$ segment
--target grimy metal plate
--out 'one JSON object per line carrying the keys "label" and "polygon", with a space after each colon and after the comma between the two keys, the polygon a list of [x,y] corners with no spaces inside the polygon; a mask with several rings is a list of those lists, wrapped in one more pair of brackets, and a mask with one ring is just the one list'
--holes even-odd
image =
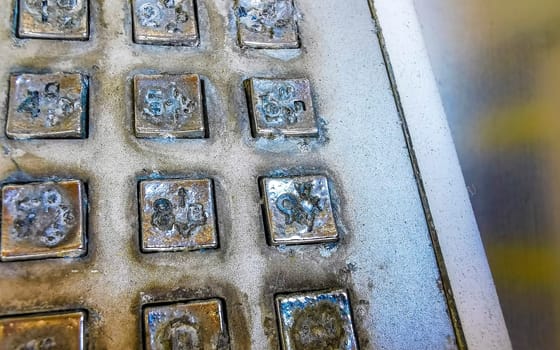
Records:
{"label": "grimy metal plate", "polygon": [[[83,184],[85,253],[58,258],[27,259],[0,263],[0,320],[40,317],[69,310],[85,310],[85,349],[140,349],[191,346],[207,349],[327,349],[454,349],[456,342],[428,229],[402,129],[370,11],[366,0],[328,1],[303,0],[275,1],[198,0],[192,3],[198,30],[198,45],[169,45],[155,41],[135,43],[134,6],[141,1],[88,1],[89,40],[44,40],[20,37],[14,0],[0,0],[0,105],[0,183],[3,188],[77,180]],[[11,103],[10,78],[23,74],[52,74],[67,73],[88,77],[89,97],[83,138],[12,139],[5,134]],[[51,224],[36,228],[36,217],[63,227],[65,201],[32,190],[26,200],[2,201],[17,208],[32,208],[18,226],[24,231],[35,226],[34,243],[49,238]],[[159,88],[141,94],[142,109],[154,125],[169,129],[138,138],[135,77],[162,76]],[[252,79],[307,82],[299,88],[277,85],[270,92],[246,89]],[[196,138],[181,138],[169,131],[194,115],[199,119]],[[193,76],[200,80],[195,97],[168,77]],[[37,346],[57,335],[43,330],[17,346]],[[47,14],[56,13],[81,1],[47,1]],[[254,100],[261,103],[263,132],[254,132]],[[184,1],[152,1],[167,16]],[[179,40],[186,30],[177,23],[159,31]],[[301,118],[309,121],[300,133],[288,134]],[[44,96],[57,91],[56,86],[43,87]],[[48,102],[54,111],[66,106]],[[201,104],[195,114],[191,101]]]}

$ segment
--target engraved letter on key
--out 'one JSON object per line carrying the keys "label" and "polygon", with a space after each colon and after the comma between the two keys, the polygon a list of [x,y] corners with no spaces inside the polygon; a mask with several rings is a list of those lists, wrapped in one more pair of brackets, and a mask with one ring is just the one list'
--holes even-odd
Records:
{"label": "engraved letter on key", "polygon": [[18,35],[23,38],[63,39],[84,40],[88,39],[89,33],[89,27],[88,0],[19,0],[19,16]]}
{"label": "engraved letter on key", "polygon": [[52,74],[20,74],[12,75],[10,81],[10,93],[8,117],[6,127],[6,132],[9,137],[18,139],[41,138],[84,138],[86,134],[87,98],[88,79],[80,74],[64,73],[54,73]]}

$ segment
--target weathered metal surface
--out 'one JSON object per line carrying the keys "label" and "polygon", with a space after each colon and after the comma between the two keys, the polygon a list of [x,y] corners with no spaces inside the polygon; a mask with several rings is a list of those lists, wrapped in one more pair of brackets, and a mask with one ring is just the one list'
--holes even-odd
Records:
{"label": "weathered metal surface", "polygon": [[4,350],[37,350],[64,349],[81,350],[86,349],[85,338],[85,328],[86,314],[82,311],[16,316],[4,318],[0,318],[0,348]]}
{"label": "weathered metal surface", "polygon": [[18,9],[19,13],[18,22],[18,35],[23,38],[60,39],[87,40],[89,35],[89,9],[88,0],[17,0],[19,5]]}
{"label": "weathered metal surface", "polygon": [[[211,0],[197,2],[200,37],[199,47],[138,45],[133,42],[132,2],[91,1],[92,35],[89,41],[47,41],[15,38],[10,28],[12,17],[0,11],[0,103],[7,100],[7,85],[11,71],[79,71],[90,76],[89,133],[85,140],[14,140],[1,136],[0,175],[3,182],[13,183],[48,177],[79,178],[87,183],[89,197],[88,254],[82,258],[0,263],[0,315],[83,307],[91,314],[88,330],[91,349],[136,349],[142,345],[142,305],[221,298],[227,313],[231,349],[280,349],[280,339],[275,308],[275,295],[310,290],[347,290],[353,307],[355,333],[361,349],[455,348],[454,335],[439,282],[439,276],[408,153],[366,1],[348,0],[343,7],[338,2],[296,1],[300,49],[257,50],[239,46],[235,2]],[[184,178],[212,179],[215,187],[216,225],[220,230],[219,248],[194,251],[144,254],[138,207],[139,182]],[[258,179],[318,174],[328,178],[339,241],[319,244],[268,246]],[[134,76],[141,74],[181,74],[198,73],[203,81],[209,136],[201,139],[136,138]],[[252,77],[307,78],[313,88],[313,105],[319,125],[320,137],[252,137],[244,82]],[[9,1],[0,0],[7,9]],[[173,204],[177,199],[166,197]]]}
{"label": "weathered metal surface", "polygon": [[358,350],[358,345],[354,333],[351,311],[347,294],[343,289],[333,291],[326,291],[299,293],[283,295],[277,295],[276,300],[277,315],[279,322],[282,350]]}
{"label": "weathered metal surface", "polygon": [[268,232],[270,244],[279,245],[333,242],[339,239],[338,233],[331,204],[330,192],[327,178],[323,176],[302,176],[298,177],[274,178],[265,178],[261,180],[265,213],[265,222]]}
{"label": "weathered metal surface", "polygon": [[194,0],[132,0],[133,12],[134,42],[142,44],[167,45],[181,45],[193,47],[199,45],[199,37],[197,21],[197,17],[194,4]]}
{"label": "weathered metal surface", "polygon": [[183,302],[164,305],[149,305],[144,307],[143,314],[145,340],[144,349],[149,350],[179,350],[183,349],[218,350],[229,350],[229,340],[222,301],[218,298],[210,300]]}
{"label": "weathered metal surface", "polygon": [[312,101],[310,84],[307,79],[265,79],[251,78],[246,83],[253,136],[309,136],[318,136],[318,127]]}
{"label": "weathered metal surface", "polygon": [[208,179],[201,179],[197,180],[162,180],[144,181],[140,182],[139,201],[139,208],[142,234],[141,239],[142,249],[147,252],[192,250],[218,247],[218,233],[216,222],[212,181]]}
{"label": "weathered metal surface", "polygon": [[205,127],[200,77],[194,73],[189,75],[138,75],[134,77],[135,115],[135,133],[137,137],[158,138],[166,137],[179,138],[203,138],[206,132]]}
{"label": "weathered metal surface", "polygon": [[78,181],[72,180],[70,181],[7,185],[2,188],[2,213],[0,251],[0,260],[5,261],[59,257],[77,257],[85,254],[87,250],[85,234],[85,211],[83,207],[85,199],[84,186]]}
{"label": "weathered metal surface", "polygon": [[299,41],[297,21],[297,12],[292,0],[237,0],[237,6],[235,10],[237,19],[239,43],[243,46],[254,48],[283,49],[293,49],[299,47]]}
{"label": "weathered metal surface", "polygon": [[21,139],[38,138],[81,138],[85,136],[86,130],[88,87],[87,78],[77,73],[53,73],[49,74],[13,74],[10,79],[10,90],[9,109],[6,126],[6,133],[9,137]]}

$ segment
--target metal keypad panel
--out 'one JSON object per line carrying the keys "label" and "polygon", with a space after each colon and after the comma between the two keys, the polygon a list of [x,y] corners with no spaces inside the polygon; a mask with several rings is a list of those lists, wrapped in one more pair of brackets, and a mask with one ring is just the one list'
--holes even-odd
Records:
{"label": "metal keypad panel", "polygon": [[[40,1],[20,0],[12,13],[0,12],[0,109],[4,132],[0,139],[0,183],[2,191],[0,294],[0,345],[20,349],[62,346],[66,349],[363,349],[456,348],[455,339],[421,203],[367,1],[351,0],[344,4],[306,0],[134,0],[129,2],[64,0]],[[3,9],[14,5],[9,0],[0,0]]]}

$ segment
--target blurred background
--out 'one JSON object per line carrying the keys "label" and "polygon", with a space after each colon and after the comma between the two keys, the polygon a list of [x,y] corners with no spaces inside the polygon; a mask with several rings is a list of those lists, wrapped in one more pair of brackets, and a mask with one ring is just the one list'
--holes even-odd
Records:
{"label": "blurred background", "polygon": [[414,0],[458,153],[514,349],[560,349],[560,0]]}

